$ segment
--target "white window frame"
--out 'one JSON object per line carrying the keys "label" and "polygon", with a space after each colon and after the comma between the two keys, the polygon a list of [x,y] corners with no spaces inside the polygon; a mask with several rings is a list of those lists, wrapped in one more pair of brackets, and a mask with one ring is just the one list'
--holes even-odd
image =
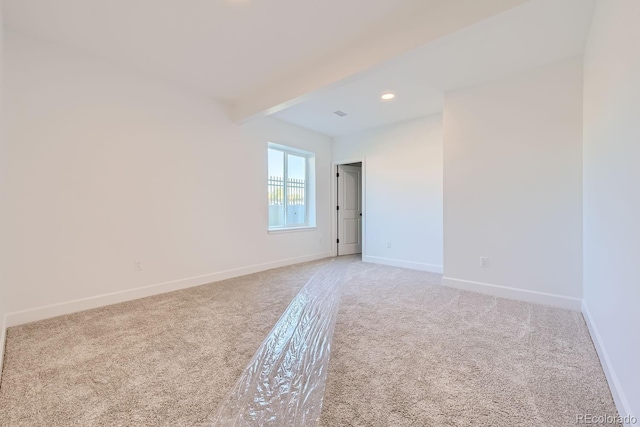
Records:
{"label": "white window frame", "polygon": [[[285,226],[268,226],[268,233],[277,233],[316,230],[315,217],[315,154],[307,151],[280,144],[269,142],[267,148],[282,152],[284,153],[284,164],[283,168],[284,180],[283,191]],[[288,174],[288,158],[287,154],[305,158],[305,224],[299,224],[287,225],[288,189],[287,190]]]}

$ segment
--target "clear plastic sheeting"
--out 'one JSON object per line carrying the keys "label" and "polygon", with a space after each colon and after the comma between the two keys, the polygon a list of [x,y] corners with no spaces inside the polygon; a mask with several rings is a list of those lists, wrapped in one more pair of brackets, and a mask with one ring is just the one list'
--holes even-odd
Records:
{"label": "clear plastic sheeting", "polygon": [[331,262],[320,269],[298,293],[259,348],[248,366],[222,403],[210,426],[317,426],[319,420],[326,381],[331,345],[343,279],[347,266],[337,262]]}

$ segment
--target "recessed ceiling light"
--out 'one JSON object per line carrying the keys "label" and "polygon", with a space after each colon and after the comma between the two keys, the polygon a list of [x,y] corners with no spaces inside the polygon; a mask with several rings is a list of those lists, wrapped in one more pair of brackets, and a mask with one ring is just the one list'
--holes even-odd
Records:
{"label": "recessed ceiling light", "polygon": [[386,101],[391,100],[395,98],[395,94],[392,92],[386,92],[381,95],[381,99]]}

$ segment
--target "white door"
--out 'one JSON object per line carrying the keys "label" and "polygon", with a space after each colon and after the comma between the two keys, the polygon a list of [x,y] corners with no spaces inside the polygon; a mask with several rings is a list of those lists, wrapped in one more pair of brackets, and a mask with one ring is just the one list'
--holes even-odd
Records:
{"label": "white door", "polygon": [[338,255],[344,255],[362,253],[362,170],[361,166],[353,166],[339,165],[338,168],[338,237]]}

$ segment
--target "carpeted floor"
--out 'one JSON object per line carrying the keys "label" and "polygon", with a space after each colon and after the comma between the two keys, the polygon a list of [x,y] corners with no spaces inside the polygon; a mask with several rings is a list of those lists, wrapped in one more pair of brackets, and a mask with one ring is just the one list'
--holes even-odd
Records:
{"label": "carpeted floor", "polygon": [[439,286],[441,275],[361,263],[353,263],[349,280],[345,284],[336,326],[321,421],[324,426],[558,426],[576,425],[577,414],[617,414],[605,377],[582,315],[576,312],[492,297]]}
{"label": "carpeted floor", "polygon": [[[321,420],[322,426],[554,426],[575,425],[577,414],[617,414],[597,356],[580,313],[495,298],[438,286],[440,275],[362,263],[355,257],[342,257],[340,262],[350,263],[336,324]],[[296,293],[326,261],[319,261],[270,271],[13,328],[9,328],[0,398],[0,426],[117,425],[197,426],[207,421],[216,411],[219,404]]]}

